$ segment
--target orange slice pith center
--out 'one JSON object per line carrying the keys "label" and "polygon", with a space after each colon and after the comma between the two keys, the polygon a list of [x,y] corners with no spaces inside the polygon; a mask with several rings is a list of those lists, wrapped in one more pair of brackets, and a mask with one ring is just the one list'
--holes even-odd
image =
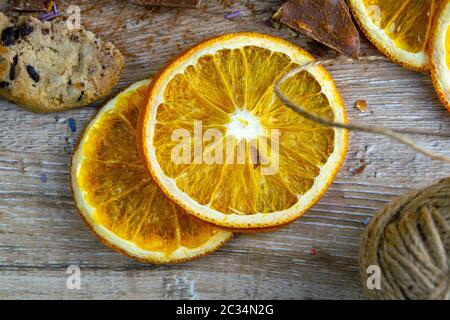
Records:
{"label": "orange slice pith center", "polygon": [[365,5],[371,18],[375,25],[384,30],[389,37],[394,41],[397,47],[412,53],[418,53],[425,50],[429,37],[431,29],[433,16],[436,6],[436,0],[431,0],[427,1],[421,0],[407,0],[403,1],[395,0],[364,0]]}
{"label": "orange slice pith center", "polygon": [[[153,144],[157,160],[164,174],[172,179],[178,188],[200,204],[226,214],[249,215],[259,213],[269,214],[289,209],[297,203],[300,196],[310,190],[320,172],[320,168],[334,151],[335,132],[305,119],[289,109],[274,97],[273,91],[276,80],[297,66],[286,54],[254,46],[245,46],[237,49],[221,49],[214,53],[201,56],[196,62],[174,77],[165,87],[164,102],[158,106]],[[306,109],[320,116],[334,119],[334,113],[320,85],[310,73],[303,71],[282,84],[281,90],[294,101],[298,102]],[[193,145],[200,146],[200,154],[194,150],[186,163],[174,163],[173,152],[180,143],[171,139],[174,131],[183,128],[191,139]],[[269,170],[271,156],[276,152],[275,147],[279,149],[279,164],[274,174],[264,174],[262,170]],[[274,131],[279,133],[279,144],[274,143]],[[200,122],[203,137],[195,134],[197,129]],[[195,161],[197,155],[200,161]]]}
{"label": "orange slice pith center", "polygon": [[143,250],[162,252],[168,254],[176,250],[181,246],[188,248],[196,248],[207,242],[219,229],[189,217],[167,200],[165,196],[155,184],[140,161],[136,145],[136,130],[137,120],[145,99],[147,87],[141,87],[137,90],[121,96],[117,101],[114,108],[102,114],[93,127],[89,129],[88,138],[84,144],[82,154],[83,158],[80,165],[77,178],[80,187],[89,206],[94,210],[93,217],[94,221],[121,238],[133,243],[139,248]]}

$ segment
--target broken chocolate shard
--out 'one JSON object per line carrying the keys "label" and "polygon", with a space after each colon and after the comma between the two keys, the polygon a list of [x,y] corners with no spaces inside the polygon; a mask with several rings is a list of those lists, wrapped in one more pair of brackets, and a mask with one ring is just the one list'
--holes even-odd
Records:
{"label": "broken chocolate shard", "polygon": [[145,6],[161,6],[170,7],[189,8],[197,8],[201,5],[201,0],[131,0],[131,3],[138,5]]}
{"label": "broken chocolate shard", "polygon": [[37,11],[46,11],[46,7],[42,0],[12,0],[10,6],[11,10],[20,11],[26,11],[30,12]]}
{"label": "broken chocolate shard", "polygon": [[329,47],[355,59],[359,58],[360,48],[360,40],[358,31],[352,19],[349,8],[344,0],[290,0],[284,4],[274,16],[275,19],[295,30],[304,34]]}

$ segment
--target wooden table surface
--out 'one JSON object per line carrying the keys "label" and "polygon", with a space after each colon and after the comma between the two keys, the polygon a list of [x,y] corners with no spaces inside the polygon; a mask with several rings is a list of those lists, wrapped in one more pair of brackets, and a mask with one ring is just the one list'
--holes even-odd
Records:
{"label": "wooden table surface", "polygon": [[[359,242],[365,226],[364,222],[393,198],[408,190],[424,186],[449,174],[450,166],[417,155],[408,148],[380,137],[351,133],[350,148],[344,165],[337,179],[323,199],[301,219],[285,229],[271,234],[240,235],[216,253],[199,260],[172,266],[156,266],[141,264],[114,252],[104,246],[89,232],[76,211],[69,186],[69,165],[71,153],[80,133],[92,118],[98,108],[94,106],[57,114],[39,115],[26,112],[5,101],[0,101],[0,298],[70,298],[217,299],[225,298],[242,299],[363,299],[359,277],[358,256]],[[205,0],[202,10],[158,9],[148,10],[128,5],[126,0],[81,1],[65,1],[82,6],[82,25],[116,44],[126,56],[127,64],[116,93],[129,84],[154,74],[179,52],[208,37],[236,31],[256,31],[281,36],[309,50],[318,48],[311,41],[301,36],[296,38],[287,29],[275,30],[262,23],[284,2],[280,0],[215,1]],[[450,115],[439,103],[428,76],[403,69],[389,62],[337,64],[329,68],[342,94],[351,120],[367,124],[377,124],[392,128],[412,128],[424,130],[429,135],[413,137],[419,142],[435,151],[450,155]],[[81,290],[67,290],[68,265],[78,265],[81,269]],[[369,102],[369,111],[363,114],[354,105],[359,98]],[[362,51],[368,55],[380,55],[365,39]],[[232,21],[225,19],[223,14],[243,9],[242,15]],[[68,124],[70,118],[74,119],[77,129],[73,133]],[[312,247],[318,251],[314,256],[309,253]],[[7,1],[0,1],[1,8],[5,8]]]}

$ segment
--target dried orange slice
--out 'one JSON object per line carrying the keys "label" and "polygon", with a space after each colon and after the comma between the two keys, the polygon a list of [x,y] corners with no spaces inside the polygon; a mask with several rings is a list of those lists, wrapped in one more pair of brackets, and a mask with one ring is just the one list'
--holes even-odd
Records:
{"label": "dried orange slice", "polygon": [[442,102],[450,112],[450,1],[447,0],[442,3],[443,4],[441,9],[435,20],[434,33],[430,45],[430,54],[432,69],[432,74],[434,85]]}
{"label": "dried orange slice", "polygon": [[[275,81],[290,70],[315,60],[309,54],[291,43],[271,36],[254,33],[240,33],[226,35],[204,42],[179,57],[164,69],[152,83],[147,108],[141,120],[141,147],[149,169],[157,182],[166,194],[189,213],[201,219],[222,226],[237,229],[254,229],[272,227],[287,224],[298,218],[321,197],[333,180],[343,161],[347,146],[347,131],[323,127],[305,119],[285,106],[275,97],[274,88]],[[314,66],[282,83],[281,89],[287,96],[315,114],[346,123],[346,114],[341,98],[329,73],[322,66]]]}
{"label": "dried orange slice", "polygon": [[78,209],[88,225],[104,243],[120,252],[144,262],[157,263],[174,263],[192,259],[206,254],[215,250],[231,237],[232,233],[195,219],[184,213],[165,197],[140,161],[136,143],[136,128],[137,120],[143,106],[149,83],[146,79],[133,85],[106,104],[86,129],[73,156],[71,175],[72,188]]}
{"label": "dried orange slice", "polygon": [[349,4],[357,21],[364,33],[375,46],[394,61],[404,66],[404,67],[418,71],[424,71],[429,69],[429,61],[427,53],[427,46],[431,32],[433,16],[436,10],[438,4],[438,0],[350,0]]}

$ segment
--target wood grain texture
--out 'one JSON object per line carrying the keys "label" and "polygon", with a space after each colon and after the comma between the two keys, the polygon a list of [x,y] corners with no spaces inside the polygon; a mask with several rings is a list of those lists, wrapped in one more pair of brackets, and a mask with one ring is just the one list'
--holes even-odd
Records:
{"label": "wood grain texture", "polygon": [[[174,266],[150,266],[135,262],[106,248],[90,233],[77,214],[69,186],[69,170],[70,156],[77,139],[96,111],[98,105],[59,114],[39,115],[26,112],[7,102],[0,100],[0,298],[37,298],[178,299],[262,298],[271,299],[363,299],[358,272],[358,250],[361,234],[365,228],[364,221],[392,199],[407,190],[424,186],[450,174],[450,166],[427,159],[400,145],[379,137],[351,133],[350,147],[345,164],[335,182],[322,200],[301,219],[287,228],[271,234],[240,235],[216,253],[203,259]],[[79,1],[65,1],[82,7],[82,22],[87,28],[116,43],[126,56],[127,62],[124,73],[115,93],[132,83],[154,74],[179,52],[206,38],[234,31],[259,31],[283,37],[309,50],[316,49],[309,40],[301,36],[294,38],[287,29],[275,30],[262,23],[282,4],[282,0],[213,1],[204,0],[201,10],[159,9],[145,9],[130,5],[124,0]],[[449,155],[450,115],[439,103],[428,76],[405,70],[389,62],[335,65],[329,68],[342,94],[352,121],[404,129],[412,127],[427,131],[430,135],[413,137],[434,151]],[[66,268],[73,264],[80,265],[82,274],[82,289],[77,291],[66,290]],[[358,99],[368,100],[369,112],[362,113],[354,107]],[[223,14],[243,9],[242,15],[231,22]],[[366,55],[379,54],[364,40],[361,48]],[[71,132],[68,122],[69,117],[75,120],[77,131]],[[317,255],[310,255],[309,249],[317,248]],[[0,7],[4,9],[7,1],[0,1]]]}

